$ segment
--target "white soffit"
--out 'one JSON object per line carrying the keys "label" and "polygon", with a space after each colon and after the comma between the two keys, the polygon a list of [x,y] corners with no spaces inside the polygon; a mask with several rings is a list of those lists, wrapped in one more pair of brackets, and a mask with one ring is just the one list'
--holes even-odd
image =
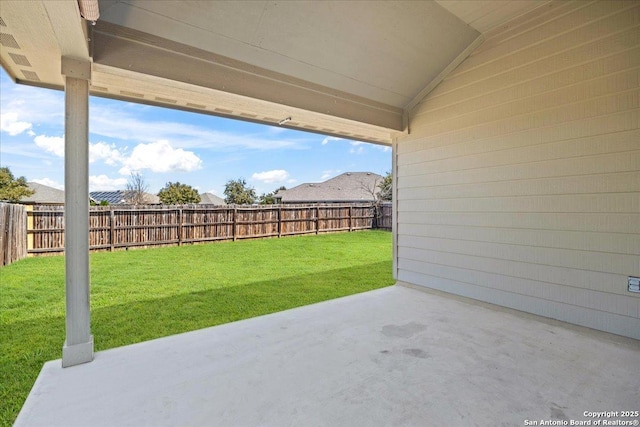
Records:
{"label": "white soffit", "polygon": [[61,86],[63,82],[60,65],[60,49],[45,7],[42,2],[1,0],[0,5],[0,59],[3,67],[15,81],[31,83],[37,85]]}

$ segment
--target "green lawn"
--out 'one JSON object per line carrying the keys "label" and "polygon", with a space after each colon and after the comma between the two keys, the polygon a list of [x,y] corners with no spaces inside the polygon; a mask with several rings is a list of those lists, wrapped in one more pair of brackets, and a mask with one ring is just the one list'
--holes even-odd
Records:
{"label": "green lawn", "polygon": [[[91,254],[91,288],[92,330],[97,351],[265,314],[391,285],[391,234],[383,231],[360,232],[219,243],[213,244]],[[58,256],[26,259],[0,269],[0,425],[12,425],[44,362],[61,357],[61,348],[64,341],[64,257]]]}

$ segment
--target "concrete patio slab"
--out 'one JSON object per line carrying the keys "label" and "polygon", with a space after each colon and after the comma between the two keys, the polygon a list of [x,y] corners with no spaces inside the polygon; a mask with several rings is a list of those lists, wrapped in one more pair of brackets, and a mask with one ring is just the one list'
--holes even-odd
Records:
{"label": "concrete patio slab", "polygon": [[[46,363],[17,420],[16,426],[407,426],[520,426],[552,420],[569,424],[571,420],[595,420],[588,412],[640,410],[640,342],[464,299],[398,286],[387,288],[278,313],[96,353],[94,362],[64,369],[59,360]],[[607,419],[636,420],[618,415]]]}

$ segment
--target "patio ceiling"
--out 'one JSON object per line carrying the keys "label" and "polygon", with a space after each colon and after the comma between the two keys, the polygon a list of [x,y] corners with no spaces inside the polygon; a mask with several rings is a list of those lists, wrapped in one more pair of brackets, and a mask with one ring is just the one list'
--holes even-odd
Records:
{"label": "patio ceiling", "polygon": [[407,130],[406,113],[483,40],[481,34],[548,1],[414,1],[364,2],[189,1],[99,0],[100,18],[94,28],[81,19],[77,0],[49,2],[3,0],[0,11],[1,46],[0,55],[2,66],[17,83],[63,89],[60,56],[92,60],[91,93],[95,95],[276,125],[284,119],[291,117],[283,126],[389,145],[394,133]]}

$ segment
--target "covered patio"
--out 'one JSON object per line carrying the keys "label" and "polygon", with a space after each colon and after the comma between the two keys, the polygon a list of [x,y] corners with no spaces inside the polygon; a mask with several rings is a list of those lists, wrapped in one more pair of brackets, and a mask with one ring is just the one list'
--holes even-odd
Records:
{"label": "covered patio", "polygon": [[[102,0],[1,1],[2,66],[17,83],[65,90],[66,273],[67,331],[61,359],[46,364],[17,421],[17,425],[525,425],[526,420],[581,420],[585,412],[637,410],[640,391],[640,288],[640,5],[639,1],[451,0],[355,2],[269,2]],[[398,286],[272,315],[94,354],[89,308],[88,187],[89,95],[197,112],[391,146],[393,163],[393,273]]]}
{"label": "covered patio", "polygon": [[[635,340],[604,333],[457,297],[399,285],[287,311],[97,353],[93,362],[65,370],[59,360],[46,363],[16,422],[17,426],[255,426],[361,426],[384,425],[402,426],[433,425],[522,426],[526,420],[593,420],[585,411],[637,410],[640,386],[640,343]],[[606,419],[635,420],[618,416]]]}

